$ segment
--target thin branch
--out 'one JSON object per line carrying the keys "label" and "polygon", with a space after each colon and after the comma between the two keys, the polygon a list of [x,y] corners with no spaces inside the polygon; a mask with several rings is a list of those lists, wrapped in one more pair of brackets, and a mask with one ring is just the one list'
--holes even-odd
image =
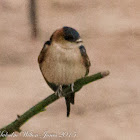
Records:
{"label": "thin branch", "polygon": [[[19,132],[21,132],[20,128],[23,124],[27,122],[27,120],[28,120],[37,114],[45,110],[45,107],[52,103],[58,99],[60,98],[57,96],[53,93],[53,94],[49,96],[31,108],[22,115],[17,115],[17,119],[8,125],[0,129],[0,139],[1,139],[5,138],[3,136],[5,135],[7,138],[8,134],[10,134],[16,131]],[[74,83],[74,90],[75,92],[79,91],[82,87],[92,82],[100,79],[108,75],[109,75],[109,71],[105,71],[103,72],[102,72],[89,76],[82,78],[78,80]],[[71,91],[70,87],[69,87],[64,90],[64,96],[70,95],[69,94],[73,91]]]}

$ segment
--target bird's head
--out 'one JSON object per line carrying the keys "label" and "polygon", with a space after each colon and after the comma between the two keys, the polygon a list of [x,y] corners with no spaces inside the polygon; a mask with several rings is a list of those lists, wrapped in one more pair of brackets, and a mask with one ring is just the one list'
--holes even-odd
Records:
{"label": "bird's head", "polygon": [[80,37],[79,33],[74,29],[70,27],[66,27],[66,26],[62,28],[55,31],[51,37],[50,40],[52,43],[52,44],[55,43],[61,45],[59,46],[65,49],[71,49],[75,47],[79,47],[82,43],[83,42],[81,38]]}

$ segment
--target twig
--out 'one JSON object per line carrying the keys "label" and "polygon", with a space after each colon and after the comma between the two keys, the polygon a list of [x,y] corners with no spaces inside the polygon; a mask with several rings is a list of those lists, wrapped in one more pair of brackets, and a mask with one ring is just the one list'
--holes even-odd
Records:
{"label": "twig", "polygon": [[[37,114],[45,110],[45,107],[52,103],[58,99],[60,98],[58,97],[53,93],[53,94],[49,96],[31,108],[22,115],[17,115],[17,119],[8,125],[0,129],[0,139],[3,139],[9,135],[7,134],[10,134],[16,131],[19,132],[21,132],[20,127],[31,118]],[[102,72],[89,76],[82,78],[78,80],[74,83],[74,90],[75,92],[79,91],[82,87],[92,82],[100,79],[108,75],[109,75],[109,71],[105,71],[103,72]],[[64,96],[70,95],[71,91],[70,87],[69,87],[64,90]]]}

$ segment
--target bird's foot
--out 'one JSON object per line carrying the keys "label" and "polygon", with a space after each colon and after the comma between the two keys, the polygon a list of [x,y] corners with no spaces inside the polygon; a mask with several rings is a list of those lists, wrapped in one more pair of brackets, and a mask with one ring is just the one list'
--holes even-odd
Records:
{"label": "bird's foot", "polygon": [[72,92],[74,92],[74,82],[73,84],[72,82],[71,87]]}
{"label": "bird's foot", "polygon": [[55,90],[55,95],[59,97],[62,97],[63,95],[62,85],[59,85],[56,91]]}

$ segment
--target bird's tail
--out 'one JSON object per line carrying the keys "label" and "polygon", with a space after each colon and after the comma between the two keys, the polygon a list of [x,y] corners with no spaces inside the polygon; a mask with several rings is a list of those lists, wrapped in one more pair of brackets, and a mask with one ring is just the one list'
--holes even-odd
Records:
{"label": "bird's tail", "polygon": [[73,104],[74,104],[75,93],[76,92],[72,93],[66,97],[65,98],[67,110],[67,117],[69,117],[70,113],[70,103]]}

